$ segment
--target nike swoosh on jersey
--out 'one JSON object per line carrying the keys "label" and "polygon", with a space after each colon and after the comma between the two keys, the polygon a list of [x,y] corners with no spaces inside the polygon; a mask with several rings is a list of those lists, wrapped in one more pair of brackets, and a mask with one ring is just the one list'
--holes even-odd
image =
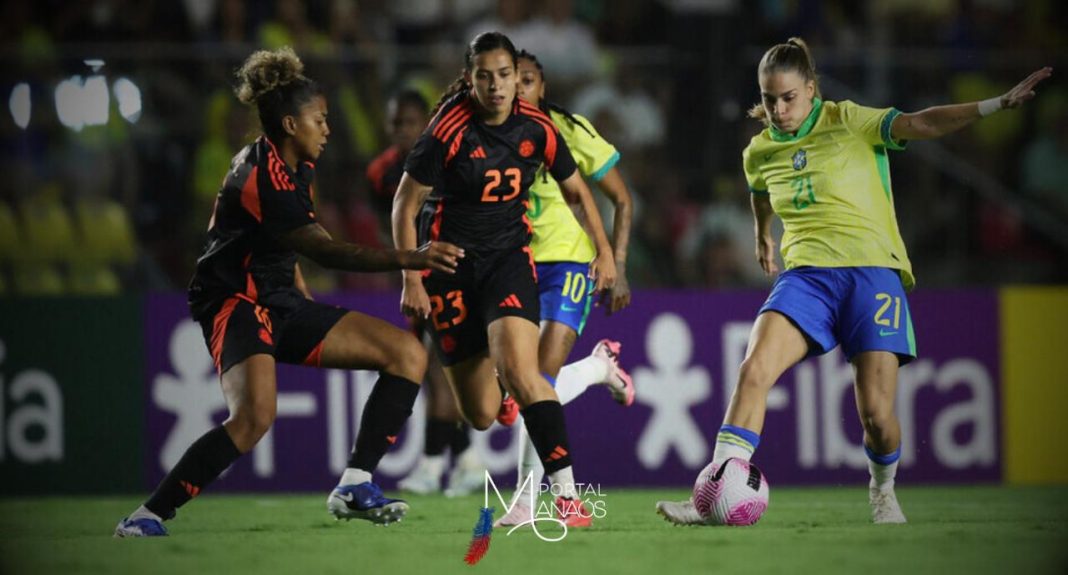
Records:
{"label": "nike swoosh on jersey", "polygon": [[899,332],[897,331],[887,331],[880,329],[879,334],[880,336],[884,337],[897,334]]}

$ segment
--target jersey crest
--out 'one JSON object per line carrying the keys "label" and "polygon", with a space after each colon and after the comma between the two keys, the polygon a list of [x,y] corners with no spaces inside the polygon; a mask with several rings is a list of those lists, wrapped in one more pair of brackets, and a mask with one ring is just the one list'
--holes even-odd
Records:
{"label": "jersey crest", "polygon": [[800,170],[804,169],[807,165],[807,155],[805,149],[800,149],[792,156],[792,164],[794,170]]}

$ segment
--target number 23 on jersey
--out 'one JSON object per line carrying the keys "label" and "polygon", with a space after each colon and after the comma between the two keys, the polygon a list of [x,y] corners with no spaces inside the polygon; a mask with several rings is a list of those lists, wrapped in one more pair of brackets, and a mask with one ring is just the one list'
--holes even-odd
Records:
{"label": "number 23 on jersey", "polygon": [[[498,169],[488,169],[483,176],[487,180],[482,193],[481,202],[507,202],[517,197],[521,191],[522,171],[518,168],[512,167],[504,170],[502,179],[502,171]],[[507,181],[508,187],[503,190],[499,189],[503,179]]]}

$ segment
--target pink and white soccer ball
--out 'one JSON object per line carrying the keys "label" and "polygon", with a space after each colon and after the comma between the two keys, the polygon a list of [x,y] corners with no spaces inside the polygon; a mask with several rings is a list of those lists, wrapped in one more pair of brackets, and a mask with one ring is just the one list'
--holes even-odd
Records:
{"label": "pink and white soccer ball", "polygon": [[747,526],[756,523],[766,511],[769,500],[769,486],[764,474],[752,463],[736,458],[729,458],[717,469],[712,469],[712,463],[705,467],[698,476],[693,489],[693,498],[697,511],[713,525]]}

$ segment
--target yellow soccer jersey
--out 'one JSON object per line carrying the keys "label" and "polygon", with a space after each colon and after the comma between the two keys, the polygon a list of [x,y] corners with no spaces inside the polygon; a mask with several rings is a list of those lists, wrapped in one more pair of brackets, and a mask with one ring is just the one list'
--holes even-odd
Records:
{"label": "yellow soccer jersey", "polygon": [[891,122],[900,112],[894,108],[876,109],[860,106],[850,101],[834,102],[815,99],[813,110],[795,136],[769,127],[754,137],[743,152],[744,171],[751,192],[770,194],[771,205],[785,226],[780,250],[787,270],[801,266],[834,267],[876,266],[899,270],[905,289],[911,289],[915,283],[907,253],[897,225],[891,188],[887,149],[901,150],[904,143],[892,141],[890,130]]}
{"label": "yellow soccer jersey", "polygon": [[[533,237],[530,244],[536,262],[591,262],[596,255],[595,247],[566,202],[556,181],[544,174],[544,165],[539,171],[530,190],[530,204],[527,214],[533,229]],[[576,114],[574,115],[584,126],[577,125],[558,112],[552,109],[550,116],[569,147],[581,173],[597,182],[617,163],[620,156],[615,147],[603,139],[585,118]]]}

